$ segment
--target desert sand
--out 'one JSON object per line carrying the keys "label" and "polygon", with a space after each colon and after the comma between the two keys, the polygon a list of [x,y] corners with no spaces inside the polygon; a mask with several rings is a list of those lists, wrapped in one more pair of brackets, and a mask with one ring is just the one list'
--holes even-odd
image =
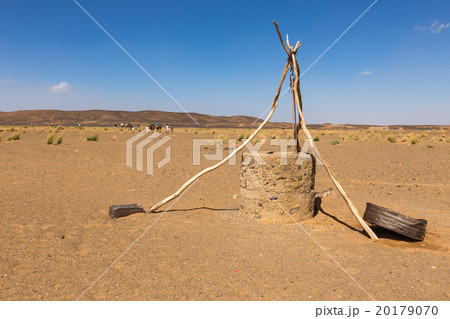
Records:
{"label": "desert sand", "polygon": [[[449,278],[449,251],[450,245],[449,144],[448,131],[440,130],[402,131],[344,130],[330,129],[314,130],[312,135],[319,138],[317,144],[362,216],[367,201],[413,217],[426,219],[428,223],[425,241],[417,242],[374,228],[381,240],[374,242],[365,234],[339,196],[324,197],[321,209],[315,217],[301,223],[302,229],[287,218],[286,223],[270,224],[243,218],[239,214],[239,195],[240,155],[235,166],[226,165],[197,181],[184,195],[155,214],[137,214],[113,220],[108,215],[109,205],[139,203],[147,209],[179,188],[184,181],[214,162],[202,160],[200,167],[192,165],[192,139],[200,138],[229,139],[250,133],[250,129],[176,128],[171,140],[172,160],[152,176],[125,165],[125,141],[136,133],[111,128],[67,127],[56,133],[53,146],[45,143],[50,127],[17,127],[3,126],[0,133],[0,235],[0,300],[75,300],[81,296],[81,300],[372,300],[446,300],[450,299]],[[319,192],[333,186],[323,167],[318,167],[316,188]],[[288,138],[289,130],[265,129],[258,138]],[[87,141],[85,137],[98,133],[98,141]],[[7,141],[7,137],[18,133],[20,140]],[[214,146],[202,150],[214,154]],[[61,134],[64,142],[54,146]],[[119,256],[123,256],[99,279]],[[156,156],[161,160],[164,155],[162,150]],[[264,150],[272,149],[266,142]],[[341,144],[331,145],[336,139]],[[324,251],[333,257],[338,266]]]}

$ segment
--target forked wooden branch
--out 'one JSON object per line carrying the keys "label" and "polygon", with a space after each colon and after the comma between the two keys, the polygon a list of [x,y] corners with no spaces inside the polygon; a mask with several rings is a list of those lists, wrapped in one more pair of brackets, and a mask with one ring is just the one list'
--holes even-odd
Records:
{"label": "forked wooden branch", "polygon": [[278,27],[278,24],[274,19],[273,22],[276,28],[277,33],[284,49],[286,53],[287,53],[289,57],[290,56],[290,52],[287,48],[284,42]]}
{"label": "forked wooden branch", "polygon": [[282,85],[289,70],[291,65],[291,61],[289,58],[284,68],[277,92],[274,98],[271,106],[271,110],[266,118],[260,125],[251,135],[248,139],[247,139],[237,148],[224,159],[218,163],[210,167],[205,169],[197,174],[180,187],[175,193],[153,206],[150,210],[149,213],[155,212],[159,208],[165,204],[179,196],[185,189],[203,175],[216,169],[221,166],[234,156],[251,141],[266,124],[272,116],[277,106],[282,86]]}

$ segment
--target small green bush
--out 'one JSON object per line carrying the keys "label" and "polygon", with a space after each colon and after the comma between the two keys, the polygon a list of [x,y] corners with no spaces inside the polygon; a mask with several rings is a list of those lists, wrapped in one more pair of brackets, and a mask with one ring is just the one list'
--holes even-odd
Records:
{"label": "small green bush", "polygon": [[56,144],[58,145],[62,143],[63,141],[63,135],[61,135],[58,139]]}
{"label": "small green bush", "polygon": [[242,141],[245,137],[245,135],[244,134],[240,134],[238,138],[238,141]]}
{"label": "small green bush", "polygon": [[20,140],[20,135],[21,134],[17,133],[15,134],[14,134],[8,137],[7,140],[8,141],[16,140]]}
{"label": "small green bush", "polygon": [[98,136],[96,133],[95,135],[89,136],[86,137],[87,141],[98,141]]}
{"label": "small green bush", "polygon": [[428,148],[433,148],[435,146],[431,145],[427,145]]}
{"label": "small green bush", "polygon": [[414,137],[411,139],[411,144],[413,145],[417,144],[420,140],[420,137],[416,137],[418,136]]}
{"label": "small green bush", "polygon": [[337,140],[334,140],[329,143],[332,145],[336,145],[341,143]]}
{"label": "small green bush", "polygon": [[388,136],[387,138],[387,142],[388,141],[392,143],[396,143],[396,137],[392,136]]}
{"label": "small green bush", "polygon": [[313,138],[313,141],[317,141],[315,142],[320,141],[320,138],[316,136],[316,137]]}

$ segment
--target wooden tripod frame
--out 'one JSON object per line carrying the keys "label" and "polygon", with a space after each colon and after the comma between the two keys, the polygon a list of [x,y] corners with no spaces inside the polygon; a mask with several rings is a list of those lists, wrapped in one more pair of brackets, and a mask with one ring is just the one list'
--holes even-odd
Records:
{"label": "wooden tripod frame", "polygon": [[300,42],[296,43],[295,47],[290,46],[288,35],[286,39],[287,47],[284,42],[280,32],[276,21],[273,21],[282,45],[288,56],[276,94],[271,105],[271,109],[267,117],[253,133],[237,148],[224,159],[218,163],[201,171],[186,182],[173,194],[163,200],[152,207],[149,212],[154,212],[159,208],[177,197],[193,183],[203,175],[220,167],[241,150],[255,137],[271,118],[277,106],[280,95],[282,85],[290,68],[293,67],[295,75],[295,81],[292,88],[296,106],[299,117],[299,125],[297,131],[301,128],[304,132],[310,144],[313,154],[316,159],[320,159],[323,163],[330,177],[352,213],[364,229],[373,240],[379,240],[376,235],[360,216],[356,208],[353,204],[341,185],[337,180],[330,167],[321,156],[318,149],[313,140],[306,126],[302,111],[302,102],[300,90],[300,76],[299,65],[296,58],[297,51],[300,46]]}

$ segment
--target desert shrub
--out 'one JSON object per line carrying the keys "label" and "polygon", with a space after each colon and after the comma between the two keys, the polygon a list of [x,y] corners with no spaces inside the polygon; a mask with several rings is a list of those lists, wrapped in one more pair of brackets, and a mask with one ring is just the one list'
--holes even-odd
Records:
{"label": "desert shrub", "polygon": [[377,134],[374,138],[375,141],[378,142],[380,141],[381,135],[382,134]]}
{"label": "desert shrub", "polygon": [[317,136],[315,136],[313,139],[313,141],[317,141],[315,142],[320,141],[320,138]]}
{"label": "desert shrub", "polygon": [[217,138],[215,139],[218,140],[219,140],[223,142],[223,144],[226,144],[228,142],[229,138],[229,136],[227,135],[221,134],[223,135],[221,135]]}
{"label": "desert shrub", "polygon": [[356,141],[359,141],[360,138],[358,134],[354,134],[356,135],[353,135],[353,139]]}
{"label": "desert shrub", "polygon": [[238,138],[238,141],[242,141],[245,137],[245,135],[244,134],[240,134]]}
{"label": "desert shrub", "polygon": [[0,129],[0,132],[3,132],[3,129]]}
{"label": "desert shrub", "polygon": [[250,134],[247,134],[245,138],[246,139],[248,139],[250,136]]}
{"label": "desert shrub", "polygon": [[423,134],[422,133],[420,137],[423,138],[428,136],[426,135],[428,134],[424,133]]}
{"label": "desert shrub", "polygon": [[442,142],[443,140],[443,138],[439,138],[438,141]]}
{"label": "desert shrub", "polygon": [[272,135],[271,138],[272,139],[277,139],[277,136],[276,135]]}
{"label": "desert shrub", "polygon": [[397,139],[396,141],[396,137],[392,136],[388,136],[387,138],[387,142],[388,141],[392,143],[396,143]]}
{"label": "desert shrub", "polygon": [[346,135],[346,136],[342,138],[343,142],[345,143],[349,140],[351,136],[350,135]]}
{"label": "desert shrub", "polygon": [[108,131],[108,128],[104,128],[104,131]]}
{"label": "desert shrub", "polygon": [[427,145],[427,148],[433,148],[435,146],[431,145]]}
{"label": "desert shrub", "polygon": [[12,127],[8,130],[11,132],[15,132],[18,130],[14,127]]}
{"label": "desert shrub", "polygon": [[63,141],[63,135],[61,135],[58,139],[56,144],[58,145],[62,143]]}
{"label": "desert shrub", "polygon": [[196,130],[195,129],[194,134],[198,134],[198,130]]}
{"label": "desert shrub", "polygon": [[53,140],[54,140],[55,133],[51,133],[47,136],[46,143],[46,144],[50,145],[53,144]]}
{"label": "desert shrub", "polygon": [[98,141],[98,136],[97,134],[93,134],[95,135],[87,136],[86,140],[89,141]]}
{"label": "desert shrub", "polygon": [[14,134],[8,137],[7,140],[8,141],[16,140],[20,140],[20,135],[21,134],[17,133],[15,134]]}
{"label": "desert shrub", "polygon": [[332,145],[336,145],[341,143],[337,140],[334,140],[329,143]]}
{"label": "desert shrub", "polygon": [[210,133],[215,134],[216,134],[215,130],[214,130]]}
{"label": "desert shrub", "polygon": [[62,125],[58,125],[55,130],[55,132],[58,132],[65,129],[64,128]]}
{"label": "desert shrub", "polygon": [[416,136],[417,137],[413,137],[411,140],[411,144],[413,145],[417,144],[420,140],[420,137]]}

